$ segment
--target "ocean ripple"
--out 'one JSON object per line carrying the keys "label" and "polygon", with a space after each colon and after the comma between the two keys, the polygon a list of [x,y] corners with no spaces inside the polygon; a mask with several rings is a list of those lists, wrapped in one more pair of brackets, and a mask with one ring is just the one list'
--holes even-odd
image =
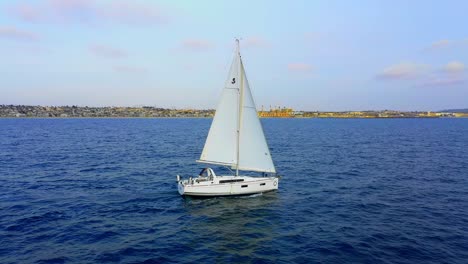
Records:
{"label": "ocean ripple", "polygon": [[205,199],[181,198],[176,191],[175,175],[189,176],[199,171],[199,165],[194,163],[202,149],[211,119],[0,119],[0,263],[304,263],[465,263],[468,256],[468,146],[468,123],[463,119],[400,119],[368,120],[300,119],[262,119],[266,134],[277,169],[283,177],[278,192],[239,197],[224,197]]}

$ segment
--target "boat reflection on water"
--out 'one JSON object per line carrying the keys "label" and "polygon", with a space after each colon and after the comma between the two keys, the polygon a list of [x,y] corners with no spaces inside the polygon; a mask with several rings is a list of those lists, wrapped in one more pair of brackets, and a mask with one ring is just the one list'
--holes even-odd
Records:
{"label": "boat reflection on water", "polygon": [[281,216],[277,213],[277,209],[280,205],[279,193],[275,192],[260,194],[248,196],[205,198],[205,199],[185,197],[184,202],[184,208],[188,214],[193,218],[192,221],[188,221],[187,231],[192,233],[191,239],[194,246],[203,242],[203,248],[210,250],[214,255],[218,257],[217,261],[240,261],[255,258],[255,256],[265,260],[270,258],[269,254],[276,246],[274,240],[280,227]]}

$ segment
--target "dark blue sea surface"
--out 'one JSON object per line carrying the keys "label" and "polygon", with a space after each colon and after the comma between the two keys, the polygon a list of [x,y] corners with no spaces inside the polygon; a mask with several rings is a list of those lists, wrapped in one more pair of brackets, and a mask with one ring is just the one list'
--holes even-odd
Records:
{"label": "dark blue sea surface", "polygon": [[263,119],[264,128],[277,169],[282,176],[278,192],[242,197],[199,199],[182,198],[177,191],[175,180],[177,174],[187,177],[197,173],[202,166],[193,162],[199,157],[212,119],[0,119],[0,263],[296,263],[468,263],[468,119]]}

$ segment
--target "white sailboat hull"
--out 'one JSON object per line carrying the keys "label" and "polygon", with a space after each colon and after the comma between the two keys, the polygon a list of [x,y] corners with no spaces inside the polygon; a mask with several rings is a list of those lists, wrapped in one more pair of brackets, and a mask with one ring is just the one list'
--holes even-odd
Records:
{"label": "white sailboat hull", "polygon": [[198,178],[182,180],[178,180],[178,190],[180,195],[209,197],[212,196],[226,196],[245,195],[262,193],[277,190],[279,183],[279,177],[260,177],[238,176],[216,176],[216,178],[210,181]]}

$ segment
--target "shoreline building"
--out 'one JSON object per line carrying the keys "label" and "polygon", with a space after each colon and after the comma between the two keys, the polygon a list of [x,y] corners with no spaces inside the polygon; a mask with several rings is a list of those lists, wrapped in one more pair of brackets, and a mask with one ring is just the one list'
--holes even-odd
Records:
{"label": "shoreline building", "polygon": [[265,111],[263,105],[261,111],[258,111],[258,116],[261,117],[272,117],[279,118],[277,117],[284,118],[290,118],[295,116],[294,110],[292,108],[280,107],[276,107],[272,108],[270,105],[270,109],[269,111]]}

